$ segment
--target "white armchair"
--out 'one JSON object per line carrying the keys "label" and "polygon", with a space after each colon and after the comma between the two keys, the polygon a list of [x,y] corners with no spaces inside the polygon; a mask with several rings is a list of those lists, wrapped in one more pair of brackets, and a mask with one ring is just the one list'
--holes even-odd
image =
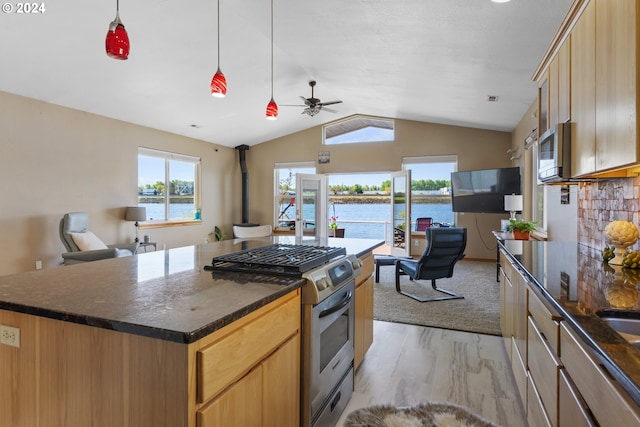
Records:
{"label": "white armchair", "polygon": [[272,225],[244,226],[238,226],[234,225],[233,228],[234,238],[241,239],[247,239],[264,237],[271,236],[272,232]]}

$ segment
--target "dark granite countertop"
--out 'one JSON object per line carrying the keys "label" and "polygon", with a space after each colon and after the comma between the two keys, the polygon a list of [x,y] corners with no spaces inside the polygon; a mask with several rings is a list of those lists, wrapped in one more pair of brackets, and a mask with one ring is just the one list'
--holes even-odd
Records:
{"label": "dark granite countertop", "polygon": [[323,242],[308,240],[301,241],[287,235],[270,238],[246,241],[232,240],[140,254],[136,256],[112,259],[0,277],[0,309],[8,310],[182,343],[191,343],[300,287],[306,280],[253,274],[206,272],[203,267],[210,264],[213,257],[277,242],[289,244],[317,244],[347,248],[347,253],[359,256],[382,244],[382,241],[361,239],[328,239]]}
{"label": "dark granite countertop", "polygon": [[640,270],[623,269],[619,266],[611,266],[603,263],[601,251],[577,243],[530,241],[500,240],[500,244],[528,277],[540,296],[547,300],[590,348],[602,364],[629,394],[636,404],[640,405],[640,350],[634,347],[620,335],[605,323],[597,314],[600,310],[615,310],[640,314]]}

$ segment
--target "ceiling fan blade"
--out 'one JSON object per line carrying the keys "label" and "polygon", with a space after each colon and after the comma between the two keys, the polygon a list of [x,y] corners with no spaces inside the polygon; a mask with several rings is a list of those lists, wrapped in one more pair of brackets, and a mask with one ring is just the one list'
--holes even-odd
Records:
{"label": "ceiling fan blade", "polygon": [[284,106],[301,107],[306,107],[306,105],[296,104],[279,104],[279,106]]}
{"label": "ceiling fan blade", "polygon": [[322,106],[321,111],[325,111],[333,113],[338,113],[338,111],[336,110],[324,107],[323,108]]}
{"label": "ceiling fan blade", "polygon": [[324,106],[331,105],[341,103],[343,102],[340,100],[334,100],[336,101],[324,102],[320,103],[317,105]]}

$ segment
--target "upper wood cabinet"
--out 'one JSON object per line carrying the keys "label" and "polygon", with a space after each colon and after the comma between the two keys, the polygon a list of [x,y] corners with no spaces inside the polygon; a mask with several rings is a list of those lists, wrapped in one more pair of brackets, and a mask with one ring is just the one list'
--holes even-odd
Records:
{"label": "upper wood cabinet", "polygon": [[638,78],[637,61],[637,20],[638,6],[636,1],[628,0],[595,0],[596,8],[596,39],[595,44],[596,66],[595,76],[596,104],[596,170],[601,171],[638,162],[637,108],[637,82]]}
{"label": "upper wood cabinet", "polygon": [[596,36],[595,25],[595,2],[591,1],[586,7],[571,33],[572,44],[571,55],[571,114],[574,124],[572,129],[571,166],[573,175],[580,176],[596,171],[595,148],[595,41]]}
{"label": "upper wood cabinet", "polygon": [[[547,95],[540,91],[539,114],[544,115],[543,95],[548,97],[548,127],[570,120],[574,123],[571,149],[573,177],[624,177],[636,173],[640,160],[637,115],[637,88],[640,75],[637,70],[639,5],[633,0],[575,0],[534,76],[540,87],[542,82],[546,82],[548,89]],[[545,130],[541,116],[539,135]]]}

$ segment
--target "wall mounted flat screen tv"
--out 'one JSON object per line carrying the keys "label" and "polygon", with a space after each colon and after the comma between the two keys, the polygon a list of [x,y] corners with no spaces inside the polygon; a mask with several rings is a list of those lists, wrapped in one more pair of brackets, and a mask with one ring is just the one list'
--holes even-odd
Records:
{"label": "wall mounted flat screen tv", "polygon": [[484,213],[505,213],[504,206],[504,195],[521,194],[520,167],[451,172],[451,186],[452,208],[453,212]]}

